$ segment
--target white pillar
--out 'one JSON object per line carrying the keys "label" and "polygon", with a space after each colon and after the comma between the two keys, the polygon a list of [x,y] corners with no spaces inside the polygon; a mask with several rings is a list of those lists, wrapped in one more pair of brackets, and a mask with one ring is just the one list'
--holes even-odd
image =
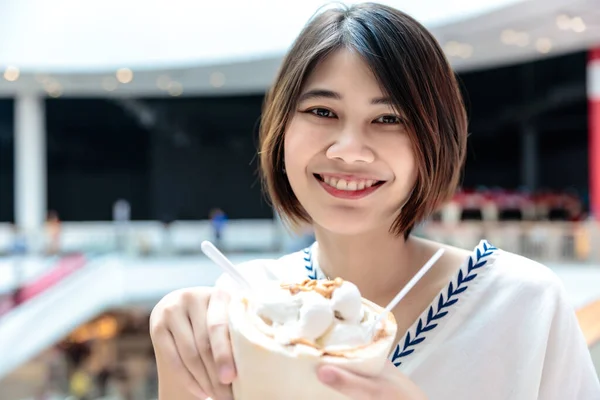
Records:
{"label": "white pillar", "polygon": [[15,116],[14,120],[15,134],[15,220],[16,225],[29,234],[40,234],[46,218],[47,207],[46,176],[47,172],[46,155],[46,143],[44,98],[33,94],[23,94],[16,97],[15,104]]}

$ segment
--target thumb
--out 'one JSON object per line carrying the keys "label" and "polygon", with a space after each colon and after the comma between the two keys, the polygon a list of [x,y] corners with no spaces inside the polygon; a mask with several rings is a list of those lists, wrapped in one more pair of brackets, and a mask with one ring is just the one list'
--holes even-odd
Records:
{"label": "thumb", "polygon": [[329,365],[324,365],[318,369],[317,374],[320,381],[352,399],[356,400],[369,399],[374,398],[380,390],[380,386],[377,378],[365,377],[344,369]]}

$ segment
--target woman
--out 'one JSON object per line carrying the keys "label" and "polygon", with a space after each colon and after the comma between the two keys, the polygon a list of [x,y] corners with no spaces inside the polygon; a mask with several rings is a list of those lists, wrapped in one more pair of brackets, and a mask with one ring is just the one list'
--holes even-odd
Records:
{"label": "woman", "polygon": [[[367,4],[321,12],[307,25],[291,49],[265,102],[260,139],[261,170],[269,193],[278,212],[293,224],[312,223],[318,243],[305,250],[276,260],[258,260],[239,266],[248,279],[263,279],[267,269],[285,279],[339,277],[356,283],[364,296],[384,306],[442,245],[411,237],[411,229],[449,199],[456,188],[464,161],[467,135],[467,119],[455,77],[437,42],[421,25],[403,13],[383,5]],[[324,383],[354,399],[575,399],[600,399],[600,388],[577,321],[557,278],[546,268],[530,260],[499,250],[484,241],[472,251],[448,247],[442,258],[393,312],[399,324],[398,344],[383,375],[370,379],[324,365],[315,372]],[[235,367],[228,338],[226,308],[231,282],[223,276],[214,288],[184,289],[166,296],[156,307],[151,318],[151,330],[157,358],[160,400],[197,398],[232,399],[230,383],[235,377]]]}
{"label": "woman", "polygon": [[57,255],[60,251],[60,244],[61,226],[61,222],[57,211],[52,210],[49,211],[47,216],[46,227],[48,238],[48,243],[47,254],[52,255]]}

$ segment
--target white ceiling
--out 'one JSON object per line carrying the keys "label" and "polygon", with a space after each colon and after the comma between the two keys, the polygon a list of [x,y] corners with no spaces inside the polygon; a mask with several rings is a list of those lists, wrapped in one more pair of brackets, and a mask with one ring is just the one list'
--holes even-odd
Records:
{"label": "white ceiling", "polygon": [[[0,75],[7,65],[19,68],[19,78],[12,83],[0,77],[0,95],[9,96],[25,91],[49,91],[54,95],[77,96],[125,96],[189,95],[263,92],[272,80],[283,54],[308,18],[323,4],[323,0],[307,0],[292,3],[275,0],[236,1],[160,0],[52,0],[0,0]],[[454,67],[460,71],[483,68],[584,49],[600,44],[600,0],[422,0],[381,1],[395,6],[414,16],[430,28],[446,48]],[[126,84],[117,84],[114,71],[124,67],[133,69],[133,80]],[[556,19],[564,14],[571,27],[561,31]],[[521,41],[521,45],[503,43],[501,37]],[[15,78],[14,70],[9,70],[8,78]],[[458,49],[464,56],[452,55]]]}
{"label": "white ceiling", "polygon": [[[56,72],[101,71],[125,66],[137,69],[167,68],[192,65],[201,65],[259,58],[284,52],[310,17],[326,0],[283,1],[279,0],[234,0],[214,1],[180,0],[159,1],[155,0],[6,0],[0,3],[0,60],[29,71],[39,69]],[[428,0],[420,2],[412,0],[393,0],[382,2],[404,10],[429,26],[437,26],[525,0]],[[348,4],[359,2],[350,0]]]}

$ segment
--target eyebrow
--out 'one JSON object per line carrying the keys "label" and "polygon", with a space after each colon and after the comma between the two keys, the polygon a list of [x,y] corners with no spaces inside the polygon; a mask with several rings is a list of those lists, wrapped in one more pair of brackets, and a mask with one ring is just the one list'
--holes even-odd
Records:
{"label": "eyebrow", "polygon": [[[333,91],[325,89],[313,89],[303,93],[299,98],[297,102],[302,102],[307,100],[320,98],[324,98],[336,100],[340,100],[344,97],[340,93]],[[386,97],[380,97],[376,98],[372,98],[370,103],[373,105],[391,105],[393,104],[390,98]]]}

